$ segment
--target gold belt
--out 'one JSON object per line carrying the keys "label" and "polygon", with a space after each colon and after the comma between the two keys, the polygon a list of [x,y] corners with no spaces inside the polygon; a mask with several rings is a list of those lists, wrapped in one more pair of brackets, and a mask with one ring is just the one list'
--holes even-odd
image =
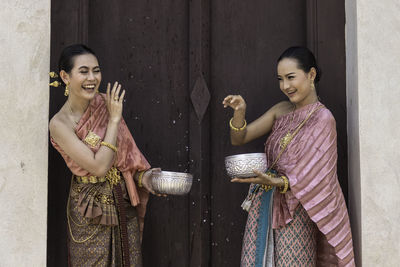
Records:
{"label": "gold belt", "polygon": [[76,181],[79,183],[86,184],[90,183],[93,184],[105,182],[107,180],[108,180],[111,186],[118,184],[120,182],[121,176],[120,172],[117,168],[113,167],[107,172],[106,176],[99,177],[95,176],[75,176]]}
{"label": "gold belt", "polygon": [[77,182],[80,183],[86,184],[90,183],[92,184],[101,183],[106,181],[106,177],[105,176],[101,177],[93,176],[75,176]]}

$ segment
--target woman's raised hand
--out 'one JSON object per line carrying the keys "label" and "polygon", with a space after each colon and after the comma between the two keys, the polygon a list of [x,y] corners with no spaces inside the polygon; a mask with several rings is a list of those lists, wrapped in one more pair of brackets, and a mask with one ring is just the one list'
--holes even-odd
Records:
{"label": "woman's raised hand", "polygon": [[121,85],[117,82],[115,82],[112,89],[110,83],[107,84],[106,99],[107,108],[110,116],[110,121],[114,122],[119,123],[122,117],[123,103],[124,98],[125,94],[125,90],[123,90],[120,94],[121,89]]}
{"label": "woman's raised hand", "polygon": [[245,111],[246,107],[246,103],[242,96],[238,95],[229,95],[225,97],[222,103],[224,106],[224,108],[228,107],[228,106],[232,108],[232,109],[236,111],[241,111],[239,110]]}

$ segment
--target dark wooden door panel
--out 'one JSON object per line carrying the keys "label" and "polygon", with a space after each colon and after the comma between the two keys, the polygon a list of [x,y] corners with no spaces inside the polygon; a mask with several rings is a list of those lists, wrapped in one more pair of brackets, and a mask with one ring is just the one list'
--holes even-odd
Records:
{"label": "dark wooden door panel", "polygon": [[[60,155],[52,146],[49,147],[48,188],[48,217],[47,222],[48,226],[47,235],[47,266],[56,266],[58,267],[67,266],[67,250],[66,239],[67,235],[66,218],[66,206],[71,177],[71,173],[66,168],[64,161]],[[51,60],[50,69],[57,72],[58,64],[58,58],[64,46],[79,42],[84,42],[86,33],[85,27],[86,22],[82,13],[85,5],[85,1],[75,0],[69,1],[52,1],[51,8]],[[49,114],[50,118],[60,109],[65,100],[62,88],[50,88],[50,93]]]}
{"label": "dark wooden door panel", "polygon": [[345,5],[344,1],[330,0],[318,5],[314,11],[317,19],[315,28],[317,44],[315,53],[322,70],[322,75],[319,90],[321,101],[330,109],[336,120],[337,125],[338,143],[338,176],[346,201],[348,193],[347,146],[346,87],[346,71],[345,42],[344,38],[345,32]]}
{"label": "dark wooden door panel", "polygon": [[213,1],[212,12],[212,36],[211,48],[212,68],[211,83],[212,92],[211,111],[211,127],[212,131],[211,154],[212,169],[211,180],[212,262],[212,266],[239,266],[242,240],[247,213],[242,210],[240,206],[247,193],[248,186],[230,183],[224,168],[224,157],[232,154],[252,152],[264,152],[265,136],[242,147],[233,147],[230,143],[228,122],[232,115],[232,109],[223,109],[221,103],[226,94],[241,94],[247,102],[247,118],[249,122],[261,115],[271,106],[285,97],[280,90],[276,75],[276,59],[284,49],[292,45],[306,45],[306,34],[304,14],[306,10],[305,1],[256,1],[251,3],[240,1],[220,0]]}
{"label": "dark wooden door panel", "polygon": [[[86,43],[96,51],[102,68],[103,80],[100,91],[105,91],[106,82],[120,81],[127,90],[124,117],[139,147],[154,167],[160,166],[165,170],[188,171],[189,164],[188,115],[189,104],[188,79],[188,7],[185,0],[165,2],[161,4],[157,1],[136,2],[120,1],[87,1],[85,6],[81,1],[77,1],[73,11],[76,17],[70,31],[53,33],[53,48],[52,65],[56,67],[56,62],[61,49],[66,45],[78,42]],[[143,250],[145,266],[188,266],[189,256],[189,197],[171,197],[165,198],[151,197],[145,223]],[[65,230],[65,205],[59,207],[58,203],[64,203],[67,198],[69,175],[62,160],[52,148],[50,154],[50,188],[49,201],[53,191],[57,193],[57,218],[53,213],[48,215],[52,222],[51,229],[58,227]],[[57,262],[66,263],[65,232],[59,233],[49,231],[49,248],[55,248],[49,251],[48,266],[57,266]],[[60,4],[54,12],[54,25],[62,25],[70,13],[64,13],[64,6]],[[51,101],[52,110],[56,111],[65,100],[60,91]],[[56,244],[58,237],[62,237],[63,247],[50,245]],[[86,35],[76,32],[80,24],[83,32],[86,28]],[[57,169],[58,173],[58,180],[53,180]],[[85,20],[80,15],[86,11]]]}
{"label": "dark wooden door panel", "polygon": [[[103,64],[105,81],[119,80],[127,90],[127,100],[124,110],[124,117],[138,145],[154,167],[161,167],[165,170],[188,171],[188,86],[187,82],[188,56],[188,27],[187,23],[188,13],[186,0],[161,2],[157,1],[137,1],[133,2],[120,0],[121,1],[92,1],[90,5],[89,44],[98,52]],[[189,221],[188,197],[170,197],[164,198],[151,197],[145,222],[143,253],[145,266],[188,266],[189,256]]]}
{"label": "dark wooden door panel", "polygon": [[[342,186],[347,186],[344,24],[344,1],[331,0],[317,4],[316,0],[302,1],[272,1],[258,0],[251,3],[234,0],[117,1],[84,0],[58,1],[52,0],[51,70],[55,70],[61,49],[67,45],[79,42],[86,43],[96,51],[102,67],[103,79],[101,91],[105,90],[106,82],[120,81],[127,91],[124,117],[138,145],[154,167],[161,167],[166,170],[189,171],[195,174],[192,192],[186,197],[150,198],[145,224],[143,247],[144,262],[146,267],[183,266],[239,266],[243,233],[247,214],[239,207],[247,191],[247,186],[230,184],[224,168],[224,157],[232,154],[264,151],[265,136],[243,147],[232,147],[230,143],[228,122],[233,112],[222,109],[221,102],[227,93],[242,94],[248,102],[247,120],[252,121],[273,104],[286,98],[280,92],[276,78],[276,59],[285,48],[295,45],[307,45],[314,51],[324,73],[320,86],[322,101],[331,109],[337,120],[339,148],[339,176]],[[67,266],[65,210],[70,175],[62,159],[54,149],[49,148],[49,161],[48,266]],[[50,117],[60,108],[66,98],[58,87],[50,92]]]}

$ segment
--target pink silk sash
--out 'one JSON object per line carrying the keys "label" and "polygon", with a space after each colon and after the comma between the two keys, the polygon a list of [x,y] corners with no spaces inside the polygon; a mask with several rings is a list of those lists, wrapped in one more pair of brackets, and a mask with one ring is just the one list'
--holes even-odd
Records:
{"label": "pink silk sash", "polygon": [[[273,218],[272,225],[274,229],[284,226],[292,220],[295,210],[299,203],[304,207],[310,217],[317,225],[325,240],[319,241],[328,246],[332,246],[337,257],[339,266],[354,266],[354,259],[351,229],[345,200],[336,173],[337,155],[336,122],[329,110],[324,107],[315,112],[296,135],[278,161],[275,168],[279,174],[288,176],[290,189],[286,194],[280,194],[277,189],[274,195]],[[279,118],[275,122],[271,133],[266,142],[266,152],[268,164],[271,164],[281,150],[279,141],[290,129],[292,133],[311,111],[322,104],[318,102],[306,106]],[[332,253],[332,249],[326,247],[319,250],[328,253]],[[319,255],[321,259],[333,259],[328,255]]]}
{"label": "pink silk sash", "polygon": [[[149,164],[138,148],[124,120],[122,119],[119,126],[117,140],[118,151],[113,166],[120,170],[124,178],[131,204],[137,207],[139,218],[143,220],[148,199],[148,192],[143,188],[137,188],[133,178],[136,172],[146,170],[150,168]],[[109,117],[105,102],[102,95],[98,94],[90,103],[87,109],[80,119],[75,131],[78,137],[83,141],[90,130],[99,136],[102,141],[106,133]],[[68,167],[72,173],[78,176],[90,176],[91,174],[80,166],[77,162],[73,161],[58,145],[51,137],[52,145],[57,149],[64,159]],[[88,146],[95,153],[100,149],[100,141],[95,148]]]}

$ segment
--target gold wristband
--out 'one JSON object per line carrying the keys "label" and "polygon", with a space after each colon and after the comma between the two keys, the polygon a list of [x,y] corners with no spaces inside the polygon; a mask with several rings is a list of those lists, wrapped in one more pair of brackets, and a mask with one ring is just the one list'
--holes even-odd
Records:
{"label": "gold wristband", "polygon": [[263,189],[263,190],[267,192],[268,191],[273,188],[272,187],[271,185],[263,185],[265,184],[259,186]]}
{"label": "gold wristband", "polygon": [[236,128],[238,127],[233,126],[232,121],[233,121],[233,117],[232,117],[229,123],[231,129],[235,131],[241,131],[245,129],[247,125],[247,123],[245,119],[244,121],[244,125],[240,128]]}
{"label": "gold wristband", "polygon": [[146,171],[141,171],[138,178],[138,187],[143,187],[142,180],[143,176]]}
{"label": "gold wristband", "polygon": [[287,177],[286,176],[282,176],[280,177],[284,180],[284,184],[283,189],[280,190],[281,195],[282,194],[285,194],[287,191],[289,186],[289,182]]}
{"label": "gold wristband", "polygon": [[105,146],[111,149],[115,152],[117,152],[117,147],[109,143],[103,141],[99,144]]}

